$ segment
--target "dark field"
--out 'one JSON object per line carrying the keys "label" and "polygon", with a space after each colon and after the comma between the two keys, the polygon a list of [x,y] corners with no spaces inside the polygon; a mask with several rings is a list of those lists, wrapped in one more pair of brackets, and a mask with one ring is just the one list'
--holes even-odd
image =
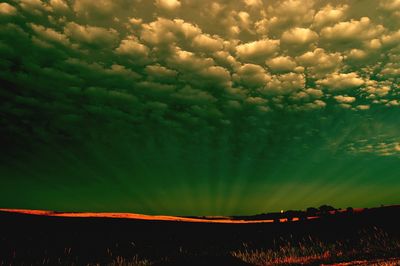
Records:
{"label": "dark field", "polygon": [[0,212],[0,265],[175,265],[315,265],[354,262],[346,265],[400,265],[400,206],[368,209],[358,213],[347,213],[329,214],[318,219],[279,223],[241,224],[224,224],[159,221],[146,221],[127,219],[93,218],[71,218],[39,216]]}

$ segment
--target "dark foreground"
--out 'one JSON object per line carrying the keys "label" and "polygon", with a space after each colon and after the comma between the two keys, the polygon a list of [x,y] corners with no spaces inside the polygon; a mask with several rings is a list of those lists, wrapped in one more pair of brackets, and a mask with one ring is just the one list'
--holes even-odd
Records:
{"label": "dark foreground", "polygon": [[316,265],[355,261],[361,262],[346,265],[400,265],[400,206],[395,206],[365,210],[359,213],[349,213],[329,214],[318,219],[280,223],[248,224],[217,224],[162,221],[145,221],[126,219],[52,217],[0,212],[0,265],[174,265]]}

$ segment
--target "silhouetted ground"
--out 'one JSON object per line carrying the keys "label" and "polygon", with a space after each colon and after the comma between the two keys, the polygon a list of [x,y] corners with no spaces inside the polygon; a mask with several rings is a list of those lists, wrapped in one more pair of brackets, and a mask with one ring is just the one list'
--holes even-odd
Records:
{"label": "silhouetted ground", "polygon": [[146,221],[126,219],[52,217],[0,212],[0,265],[140,265],[290,265],[331,263],[356,260],[365,261],[396,261],[400,256],[400,206],[369,209],[358,213],[344,213],[329,215],[316,219],[282,223],[248,224],[224,224],[159,221]]}

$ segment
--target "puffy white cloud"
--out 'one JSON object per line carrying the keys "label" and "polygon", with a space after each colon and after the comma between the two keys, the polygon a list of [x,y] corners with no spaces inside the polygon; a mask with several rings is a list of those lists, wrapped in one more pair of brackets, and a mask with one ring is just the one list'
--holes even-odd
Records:
{"label": "puffy white cloud", "polygon": [[338,96],[334,96],[335,100],[340,103],[345,103],[347,104],[352,103],[356,101],[356,98],[351,96],[341,95],[336,95]]}
{"label": "puffy white cloud", "polygon": [[38,16],[42,16],[43,14],[43,12],[50,11],[51,9],[48,5],[40,0],[20,0],[18,3],[21,8],[25,11],[31,14],[33,14]]}
{"label": "puffy white cloud", "polygon": [[275,72],[287,72],[294,71],[297,65],[296,63],[291,57],[287,56],[279,56],[266,61],[266,63],[271,70]]}
{"label": "puffy white cloud", "polygon": [[259,91],[262,93],[268,95],[283,95],[292,93],[305,88],[305,76],[302,74],[292,73],[289,73],[285,74],[272,76],[271,80],[268,82],[264,88]]}
{"label": "puffy white cloud", "polygon": [[204,69],[199,72],[199,76],[200,80],[199,80],[198,84],[206,84],[209,86],[218,87],[222,87],[226,88],[231,86],[231,76],[229,71],[224,68],[220,66],[211,66],[209,67]]}
{"label": "puffy white cloud", "polygon": [[172,20],[163,18],[156,18],[158,19],[148,24],[143,24],[141,33],[140,38],[145,42],[152,46],[169,45],[179,41],[179,42],[183,43],[188,41],[188,40],[192,41],[195,37],[201,34],[202,32],[200,28],[190,23],[188,23],[181,19],[176,19]]}
{"label": "puffy white cloud", "polygon": [[346,13],[350,6],[346,5],[342,5],[335,7],[329,4],[326,6],[318,11],[314,17],[314,20],[312,26],[315,28],[319,28],[333,24],[334,24],[341,21],[346,17]]}
{"label": "puffy white cloud", "polygon": [[220,30],[223,30],[227,36],[231,39],[240,36],[250,34],[254,34],[252,27],[253,24],[252,17],[248,12],[242,10],[238,10],[234,9],[235,10],[225,11],[224,14],[224,18],[220,19],[221,26]]}
{"label": "puffy white cloud", "polygon": [[143,19],[139,18],[136,18],[132,17],[134,18],[129,18],[129,23],[133,24],[131,25],[141,26],[142,22],[143,24]]}
{"label": "puffy white cloud", "polygon": [[167,58],[167,63],[170,67],[178,70],[182,72],[198,72],[209,67],[214,65],[214,60],[211,58],[206,58],[200,57],[193,53],[176,48],[174,52],[171,57]]}
{"label": "puffy white cloud", "polygon": [[398,77],[400,76],[400,63],[394,63],[390,62],[390,63],[385,64],[383,68],[380,72],[379,74],[381,77],[390,78],[388,79]]}
{"label": "puffy white cloud", "polygon": [[262,39],[262,40],[241,44],[236,47],[236,54],[239,59],[244,62],[265,62],[265,60],[275,54],[279,49],[279,40]]}
{"label": "puffy white cloud", "polygon": [[339,53],[327,53],[324,49],[318,48],[313,51],[307,52],[300,56],[296,57],[296,61],[302,66],[306,67],[309,74],[317,78],[324,76],[324,74],[332,72],[340,67],[342,62],[342,55]]}
{"label": "puffy white cloud", "polygon": [[353,60],[357,61],[360,61],[366,59],[368,57],[368,53],[366,51],[359,49],[351,49],[351,50],[347,52],[346,60],[347,59]]}
{"label": "puffy white cloud", "polygon": [[239,24],[242,29],[248,29],[251,22],[250,15],[249,13],[244,11],[241,11],[237,13],[237,20]]}
{"label": "puffy white cloud", "polygon": [[37,35],[37,36],[41,38],[45,41],[53,43],[58,43],[64,45],[69,45],[70,43],[67,37],[63,34],[58,32],[53,29],[49,28],[45,28],[44,26],[31,23],[32,24],[29,24],[32,29]]}
{"label": "puffy white cloud", "polygon": [[318,40],[318,34],[310,29],[306,28],[295,27],[283,33],[281,39],[281,43],[284,44],[292,45],[297,46],[304,46],[314,42]]}
{"label": "puffy white cloud", "polygon": [[121,41],[120,45],[116,49],[116,53],[127,56],[145,57],[148,56],[149,50],[146,46],[133,39],[126,39]]}
{"label": "puffy white cloud", "polygon": [[264,68],[259,65],[251,64],[243,64],[245,65],[241,66],[233,76],[233,80],[237,82],[246,88],[260,88],[266,85],[267,82],[271,80],[271,78]]}
{"label": "puffy white cloud", "polygon": [[370,108],[370,106],[368,105],[358,105],[355,107],[359,110],[369,110]]}
{"label": "puffy white cloud", "polygon": [[64,29],[64,33],[73,40],[81,44],[88,45],[92,45],[101,47],[114,45],[117,41],[119,37],[118,32],[114,29],[109,28],[109,29],[98,27],[86,25],[80,25],[74,22],[69,22]]}
{"label": "puffy white cloud", "polygon": [[400,11],[400,1],[398,0],[380,0],[379,5],[382,8],[388,11]]}
{"label": "puffy white cloud", "polygon": [[13,15],[17,14],[17,9],[13,6],[7,3],[0,3],[0,14],[3,15]]}
{"label": "puffy white cloud", "polygon": [[70,7],[69,7],[67,2],[63,0],[50,0],[49,3],[49,4],[53,10],[53,11],[58,12],[66,12],[70,10]]}
{"label": "puffy white cloud", "polygon": [[314,6],[315,0],[286,0],[284,1],[277,1],[272,5],[268,8],[269,20],[269,26],[272,32],[278,34],[290,27],[296,27],[309,26],[313,19],[315,13]]}
{"label": "puffy white cloud", "polygon": [[371,83],[373,84],[367,84],[370,86],[368,86],[361,91],[365,92],[367,94],[367,98],[372,99],[384,97],[388,95],[391,90],[391,88],[390,87],[386,85],[380,86],[381,85],[377,82],[375,81]]}
{"label": "puffy white cloud", "polygon": [[259,19],[261,20],[256,21],[254,25],[256,33],[264,37],[266,37],[268,33],[269,29],[269,20],[265,18]]}
{"label": "puffy white cloud", "polygon": [[231,68],[237,68],[241,65],[239,64],[241,63],[237,62],[236,58],[232,56],[229,52],[225,51],[218,51],[213,54],[213,57],[220,65]]}
{"label": "puffy white cloud", "polygon": [[246,98],[245,102],[249,104],[256,105],[263,105],[267,103],[268,101],[266,99],[259,97],[250,97]]}
{"label": "puffy white cloud", "polygon": [[72,7],[74,11],[79,17],[94,18],[110,18],[113,13],[117,9],[118,5],[118,1],[108,0],[98,0],[94,1],[90,0],[75,0]]}
{"label": "puffy white cloud", "polygon": [[108,74],[110,74],[118,76],[118,77],[126,79],[130,81],[135,80],[137,80],[141,78],[141,75],[129,69],[122,65],[114,64],[113,64],[110,69],[106,69],[105,72]]}
{"label": "puffy white cloud", "polygon": [[176,9],[180,7],[181,6],[181,2],[178,0],[155,0],[155,5],[160,8],[171,11]]}
{"label": "puffy white cloud", "polygon": [[385,35],[381,37],[381,41],[384,47],[387,48],[392,48],[400,45],[400,30],[397,31],[386,35]]}
{"label": "puffy white cloud", "polygon": [[359,77],[357,73],[352,72],[350,73],[335,73],[328,76],[327,78],[320,80],[317,81],[317,84],[322,86],[331,91],[340,91],[350,89],[357,88],[363,85],[364,84],[364,80],[363,79]]}
{"label": "puffy white cloud", "polygon": [[347,151],[354,154],[362,153],[366,153],[375,154],[379,156],[400,156],[400,143],[398,138],[392,138],[390,139],[381,139],[363,140],[359,140],[354,142],[347,145]]}
{"label": "puffy white cloud", "polygon": [[243,0],[247,7],[248,6],[254,8],[256,8],[262,6],[263,4],[262,0]]}
{"label": "puffy white cloud", "polygon": [[344,22],[340,22],[330,27],[326,27],[321,30],[321,38],[323,38],[324,44],[330,45],[334,48],[348,47],[352,47],[361,45],[363,41],[371,40],[378,37],[384,33],[385,29],[382,25],[374,25],[369,17],[363,17],[359,20],[353,20]]}
{"label": "puffy white cloud", "polygon": [[320,100],[316,100],[310,103],[307,103],[302,107],[299,108],[301,109],[309,110],[322,109],[326,107],[326,103],[324,101]]}
{"label": "puffy white cloud", "polygon": [[222,49],[223,47],[223,41],[219,38],[217,36],[217,38],[210,36],[206,34],[198,34],[193,40],[193,46],[197,49],[201,51],[210,52],[214,52]]}
{"label": "puffy white cloud", "polygon": [[305,91],[310,97],[317,98],[321,98],[323,96],[323,92],[321,90],[310,88],[306,89]]}
{"label": "puffy white cloud", "polygon": [[145,69],[146,73],[148,74],[148,78],[151,80],[167,82],[175,82],[178,74],[178,72],[167,68],[163,66],[159,65],[147,65]]}
{"label": "puffy white cloud", "polygon": [[392,101],[388,101],[385,105],[389,107],[394,106],[400,106],[400,101],[398,100],[390,100]]}
{"label": "puffy white cloud", "polygon": [[213,2],[208,6],[207,11],[208,11],[207,14],[209,14],[213,17],[215,17],[219,14],[224,10],[226,6],[221,3],[215,2]]}

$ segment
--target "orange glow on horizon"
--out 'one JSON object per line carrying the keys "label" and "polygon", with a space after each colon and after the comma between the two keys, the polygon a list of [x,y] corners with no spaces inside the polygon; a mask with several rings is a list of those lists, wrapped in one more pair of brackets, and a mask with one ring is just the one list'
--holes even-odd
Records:
{"label": "orange glow on horizon", "polygon": [[[157,221],[189,222],[200,223],[219,223],[242,224],[270,223],[274,223],[275,221],[271,219],[249,220],[235,220],[225,216],[205,216],[196,218],[164,215],[150,215],[131,213],[105,212],[62,212],[46,210],[13,209],[0,208],[0,212],[17,213],[21,214],[42,216],[55,217],[84,218],[102,218],[125,219]],[[281,223],[290,222],[298,222],[302,220],[298,217],[294,217],[290,219],[286,217],[281,217],[276,219]],[[321,216],[309,216],[304,218],[307,220],[319,219]],[[354,213],[361,213],[366,209],[358,208],[353,210]],[[347,210],[338,210],[337,213],[343,213]],[[330,214],[335,214],[335,211]],[[392,206],[398,206],[397,204]]]}
{"label": "orange glow on horizon", "polygon": [[176,216],[156,215],[149,215],[130,213],[104,213],[82,212],[78,212],[74,213],[70,212],[58,212],[42,210],[13,209],[0,209],[0,211],[32,215],[43,216],[57,217],[94,218],[112,218],[141,220],[164,221],[186,222],[209,223],[233,223],[237,224],[254,223],[273,223],[275,220],[254,220],[250,221],[246,220],[233,220],[226,217],[218,217],[219,219],[196,218],[180,217]]}

